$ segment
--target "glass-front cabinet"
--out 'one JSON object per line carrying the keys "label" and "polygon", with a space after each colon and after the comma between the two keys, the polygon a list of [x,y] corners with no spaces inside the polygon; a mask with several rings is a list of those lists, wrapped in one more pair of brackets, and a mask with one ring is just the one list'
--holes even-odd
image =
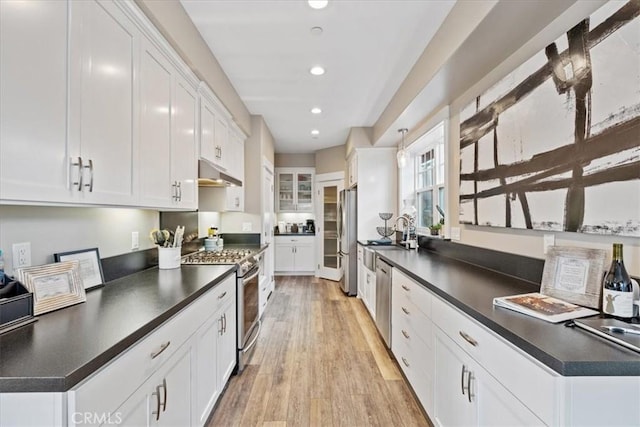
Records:
{"label": "glass-front cabinet", "polygon": [[342,277],[342,266],[338,254],[338,238],[337,223],[339,192],[344,189],[344,180],[336,180],[320,181],[317,183],[318,187],[318,214],[317,216],[319,224],[316,230],[319,235],[320,254],[319,261],[318,276],[324,278],[337,281]]}
{"label": "glass-front cabinet", "polygon": [[313,198],[314,180],[314,168],[276,168],[277,181],[276,202],[276,207],[278,212],[313,212],[314,208]]}

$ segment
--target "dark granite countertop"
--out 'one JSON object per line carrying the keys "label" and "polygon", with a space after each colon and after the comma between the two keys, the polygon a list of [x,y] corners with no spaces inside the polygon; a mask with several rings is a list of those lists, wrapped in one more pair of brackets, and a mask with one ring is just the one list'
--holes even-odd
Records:
{"label": "dark granite countertop", "polygon": [[39,316],[39,321],[7,333],[0,336],[0,392],[62,392],[67,391],[121,353],[235,271],[237,265],[198,265],[169,270],[150,269],[112,281],[102,288],[87,292],[87,302]]}
{"label": "dark granite countertop", "polygon": [[315,236],[315,233],[305,232],[299,233],[295,233],[289,232],[291,233],[275,233],[274,235],[275,237],[282,236],[286,237],[295,236]]}
{"label": "dark granite countertop", "polygon": [[379,256],[446,301],[450,303],[502,337],[563,376],[640,376],[640,354],[617,345],[578,328],[568,328],[562,323],[554,324],[506,309],[493,307],[493,298],[497,297],[539,291],[539,285],[446,257],[422,249],[418,251],[399,250],[395,251],[379,251]]}

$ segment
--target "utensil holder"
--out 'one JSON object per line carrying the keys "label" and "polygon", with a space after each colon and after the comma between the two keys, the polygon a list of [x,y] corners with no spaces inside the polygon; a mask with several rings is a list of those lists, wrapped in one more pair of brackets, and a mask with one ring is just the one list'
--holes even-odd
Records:
{"label": "utensil holder", "polygon": [[166,248],[162,247],[158,247],[158,269],[172,269],[179,268],[181,263],[181,247],[170,247]]}

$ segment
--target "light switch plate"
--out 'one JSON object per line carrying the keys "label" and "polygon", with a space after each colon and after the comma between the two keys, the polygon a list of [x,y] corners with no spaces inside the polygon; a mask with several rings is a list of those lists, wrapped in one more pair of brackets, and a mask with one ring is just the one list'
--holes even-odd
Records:
{"label": "light switch plate", "polygon": [[131,249],[134,250],[135,250],[139,249],[139,232],[137,231],[133,231],[131,234]]}
{"label": "light switch plate", "polygon": [[458,241],[460,240],[461,236],[461,231],[460,227],[451,227],[450,230],[451,237],[450,235],[451,240]]}
{"label": "light switch plate", "polygon": [[251,232],[252,230],[252,223],[250,222],[243,222],[242,225],[242,231],[245,232]]}

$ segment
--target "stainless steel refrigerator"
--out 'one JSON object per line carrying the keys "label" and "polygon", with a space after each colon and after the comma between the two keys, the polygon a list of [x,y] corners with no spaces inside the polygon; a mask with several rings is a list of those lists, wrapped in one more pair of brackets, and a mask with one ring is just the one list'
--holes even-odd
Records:
{"label": "stainless steel refrigerator", "polygon": [[357,294],[357,238],[356,234],[357,228],[357,193],[356,189],[347,189],[340,192],[338,208],[338,235],[339,239],[338,254],[342,259],[342,264],[344,271],[342,283],[342,290],[348,295],[353,296]]}

